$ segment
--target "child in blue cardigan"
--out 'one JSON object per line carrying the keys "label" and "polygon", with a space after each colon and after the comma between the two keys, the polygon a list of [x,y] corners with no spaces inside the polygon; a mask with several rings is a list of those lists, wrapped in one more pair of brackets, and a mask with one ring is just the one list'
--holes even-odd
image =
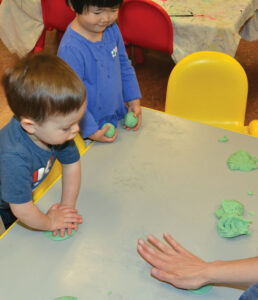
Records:
{"label": "child in blue cardigan", "polygon": [[112,123],[116,128],[118,120],[123,119],[128,111],[133,112],[135,116],[139,118],[139,122],[133,130],[137,130],[141,124],[140,92],[139,87],[134,70],[128,58],[120,31],[116,23],[119,8],[124,0],[67,0],[67,2],[76,13],[76,17],[68,27],[63,37],[58,50],[58,56],[67,62],[83,81],[87,91],[87,110],[80,124],[81,133],[82,137],[102,142],[113,142],[117,136],[117,130],[112,138],[106,137],[105,134],[109,127],[102,128],[103,124],[108,123]]}

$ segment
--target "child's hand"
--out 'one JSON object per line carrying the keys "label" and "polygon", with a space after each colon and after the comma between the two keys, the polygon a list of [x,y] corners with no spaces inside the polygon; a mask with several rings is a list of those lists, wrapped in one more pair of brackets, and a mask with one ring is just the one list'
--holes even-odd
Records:
{"label": "child's hand", "polygon": [[[71,208],[62,206],[59,205],[61,204],[54,204],[49,210],[47,213],[48,218],[49,216],[50,222],[50,226],[49,230],[54,232],[56,236],[58,228],[59,229],[63,229],[63,235],[66,228],[68,229],[68,235],[70,229],[70,234],[72,229],[76,229],[77,227],[77,223],[82,223],[82,216],[78,214],[76,209]],[[62,236],[61,233],[60,236]]]}
{"label": "child's hand", "polygon": [[[136,126],[132,129],[135,131],[139,129],[141,125],[142,121],[142,114],[141,110],[140,101],[139,99],[134,99],[136,100],[129,101],[128,104],[128,112],[134,112],[134,116],[137,117],[138,117],[138,122]],[[131,129],[125,126],[123,127],[127,129]]]}
{"label": "child's hand", "polygon": [[111,138],[105,136],[105,133],[109,130],[110,126],[108,125],[104,127],[104,128],[97,131],[92,135],[88,137],[91,139],[99,142],[113,142],[117,137],[118,132],[116,128],[115,133],[113,137]]}

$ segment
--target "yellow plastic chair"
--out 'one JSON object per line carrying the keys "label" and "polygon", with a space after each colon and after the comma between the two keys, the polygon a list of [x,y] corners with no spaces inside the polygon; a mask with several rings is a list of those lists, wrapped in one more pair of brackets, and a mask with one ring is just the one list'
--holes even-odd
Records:
{"label": "yellow plastic chair", "polygon": [[248,130],[248,126],[244,126],[248,89],[248,82],[246,74],[240,63],[230,56],[224,53],[208,51],[201,51],[189,55],[180,61],[172,70],[168,82],[166,99],[165,112],[170,114],[230,130],[252,135],[252,130],[257,131],[256,126],[252,126],[253,129]]}

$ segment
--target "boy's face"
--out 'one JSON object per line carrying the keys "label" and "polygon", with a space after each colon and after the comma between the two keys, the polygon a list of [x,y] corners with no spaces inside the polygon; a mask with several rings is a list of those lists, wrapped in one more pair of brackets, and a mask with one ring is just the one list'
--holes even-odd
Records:
{"label": "boy's face", "polygon": [[86,106],[85,102],[78,111],[74,111],[66,115],[62,115],[62,114],[50,116],[42,123],[33,122],[32,131],[25,129],[29,134],[32,139],[38,146],[42,148],[46,148],[50,145],[60,145],[64,143],[69,140],[73,139],[79,130],[79,126],[78,124],[84,113]]}
{"label": "boy's face", "polygon": [[93,34],[98,34],[104,32],[104,31],[107,27],[115,22],[118,16],[119,6],[115,6],[111,8],[102,8],[94,6],[89,6],[89,8],[84,10],[83,14],[78,14],[77,17],[77,21],[80,26],[86,33]]}

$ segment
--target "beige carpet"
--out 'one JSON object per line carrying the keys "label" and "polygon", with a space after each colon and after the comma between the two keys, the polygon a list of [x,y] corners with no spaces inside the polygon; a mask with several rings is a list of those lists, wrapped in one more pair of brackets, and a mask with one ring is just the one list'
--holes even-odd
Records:
{"label": "beige carpet", "polygon": [[[145,52],[145,62],[141,65],[136,65],[135,67],[143,98],[142,99],[142,105],[148,107],[159,110],[164,111],[166,91],[167,81],[174,64],[169,54],[147,50]],[[247,74],[249,85],[248,101],[246,115],[246,125],[253,119],[258,119],[258,41],[252,42],[241,40],[236,56],[236,58],[244,68]],[[1,78],[6,69],[13,65],[18,58],[14,55],[10,54],[9,52],[0,40],[0,74]],[[8,107],[1,84],[0,86],[0,128],[6,124],[12,115],[12,114]],[[57,45],[56,36],[55,32],[49,32],[47,35],[47,42],[45,51],[51,53],[56,53]]]}

